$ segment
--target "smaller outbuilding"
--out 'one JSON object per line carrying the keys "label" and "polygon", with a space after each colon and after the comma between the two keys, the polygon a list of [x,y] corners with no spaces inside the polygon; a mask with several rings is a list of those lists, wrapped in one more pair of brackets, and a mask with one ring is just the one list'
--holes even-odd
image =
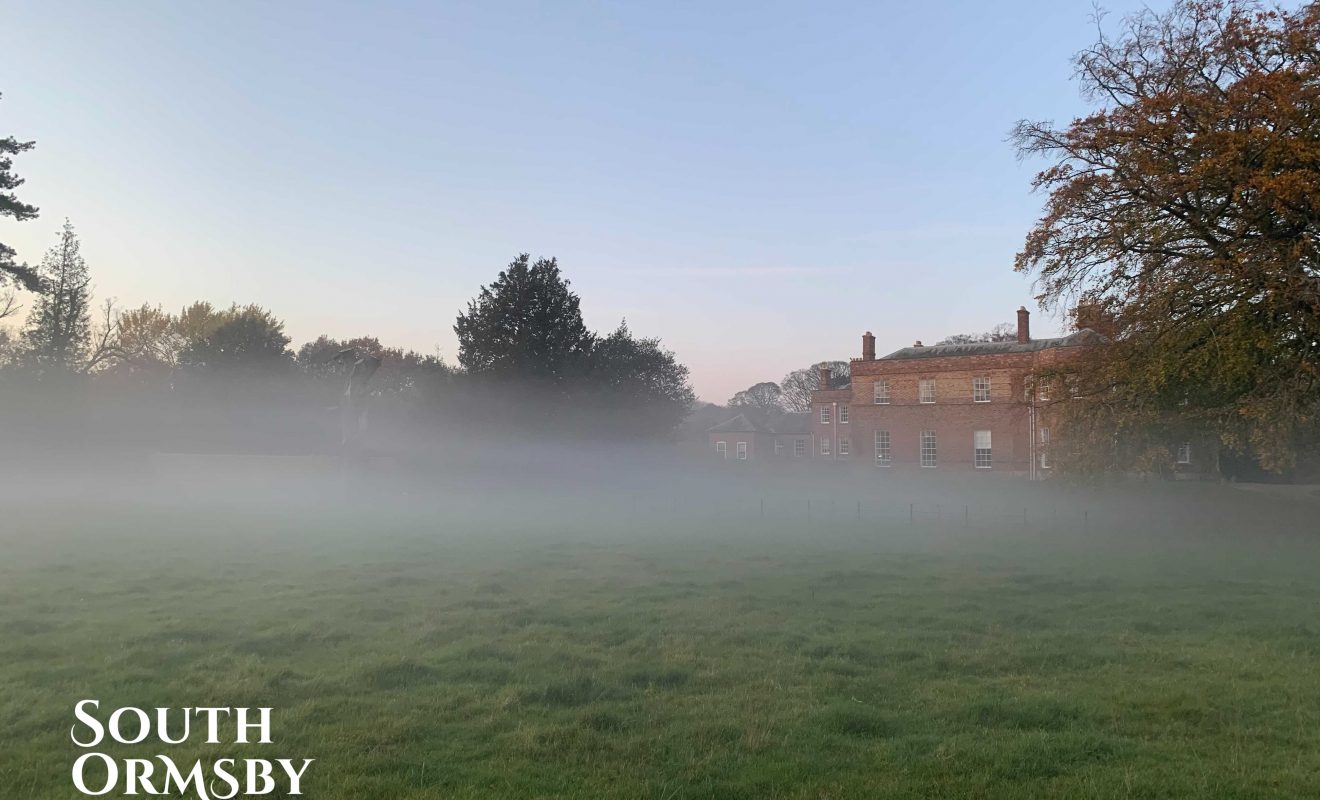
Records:
{"label": "smaller outbuilding", "polygon": [[815,450],[808,413],[774,413],[745,409],[731,418],[708,429],[707,433],[709,446],[718,459],[737,462],[779,459],[787,460],[812,458]]}

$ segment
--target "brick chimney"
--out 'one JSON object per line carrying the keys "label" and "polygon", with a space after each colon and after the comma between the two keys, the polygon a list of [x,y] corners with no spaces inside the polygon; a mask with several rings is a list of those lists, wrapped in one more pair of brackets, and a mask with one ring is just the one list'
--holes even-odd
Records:
{"label": "brick chimney", "polygon": [[831,370],[827,367],[821,367],[818,371],[818,377],[819,389],[823,390],[827,390],[831,388]]}
{"label": "brick chimney", "polygon": [[1017,343],[1027,343],[1031,341],[1030,332],[1030,313],[1023,305],[1017,310]]}
{"label": "brick chimney", "polygon": [[876,356],[875,351],[875,338],[871,331],[866,331],[862,338],[862,359],[868,361],[875,360]]}

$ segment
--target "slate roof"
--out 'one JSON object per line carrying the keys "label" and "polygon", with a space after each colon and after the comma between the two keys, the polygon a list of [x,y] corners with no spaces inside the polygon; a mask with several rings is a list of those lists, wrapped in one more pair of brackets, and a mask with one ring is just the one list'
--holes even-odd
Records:
{"label": "slate roof", "polygon": [[742,432],[773,433],[772,429],[767,425],[756,422],[744,413],[740,413],[732,418],[709,428],[708,433]]}
{"label": "slate roof", "polygon": [[708,433],[724,433],[743,432],[790,435],[795,434],[805,434],[810,432],[810,415],[804,412],[799,413],[787,413],[780,416],[772,423],[760,420],[756,414],[740,413],[733,417],[708,429]]}
{"label": "slate roof", "polygon": [[1035,352],[1054,348],[1095,344],[1105,341],[1104,337],[1090,329],[1084,329],[1066,336],[1043,339],[1034,339],[1025,343],[1015,341],[1001,342],[982,342],[962,344],[915,347],[906,347],[885,356],[881,360],[952,357]]}

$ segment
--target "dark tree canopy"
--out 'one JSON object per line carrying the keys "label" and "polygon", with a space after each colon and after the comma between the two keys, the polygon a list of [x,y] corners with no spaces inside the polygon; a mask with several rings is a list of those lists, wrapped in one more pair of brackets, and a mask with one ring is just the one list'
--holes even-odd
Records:
{"label": "dark tree canopy", "polygon": [[185,330],[186,343],[179,356],[180,365],[190,371],[215,374],[239,371],[247,373],[276,373],[289,366],[292,356],[288,349],[290,339],[284,332],[284,324],[271,312],[257,305],[235,306],[223,311],[213,311],[208,304],[196,304],[183,312],[189,318],[190,328]]}
{"label": "dark tree canopy", "polygon": [[688,370],[656,339],[635,337],[625,322],[606,337],[591,333],[583,322],[579,300],[553,258],[533,261],[522,253],[459,314],[454,329],[459,339],[459,363],[464,371],[455,382],[466,416],[499,417],[501,430],[546,433],[578,433],[630,437],[652,437],[671,433],[686,416],[695,397],[688,383]]}
{"label": "dark tree canopy", "polygon": [[525,252],[508,265],[489,286],[483,286],[479,294],[458,317],[454,329],[459,341],[458,363],[470,373],[521,379],[544,379],[561,382],[582,370],[593,339],[583,322],[577,295],[570,290],[570,282],[562,277],[556,260],[542,258],[532,263]]}
{"label": "dark tree canopy", "polygon": [[[38,208],[20,201],[14,191],[25,181],[13,172],[13,156],[32,149],[36,143],[30,141],[22,142],[11,136],[0,139],[0,217],[9,217],[20,222],[37,217]],[[0,287],[12,280],[30,290],[38,290],[40,282],[36,271],[15,261],[16,251],[0,241]]]}
{"label": "dark tree canopy", "polygon": [[621,323],[615,331],[597,341],[592,350],[589,383],[594,387],[596,406],[615,412],[617,433],[638,436],[653,436],[667,434],[674,430],[688,414],[696,397],[688,383],[688,368],[677,362],[673,353],[663,348],[658,339],[635,338],[625,323]]}
{"label": "dark tree canopy", "polygon": [[1096,468],[1126,468],[1134,459],[1156,457],[1170,436],[1189,436],[1189,427],[1274,469],[1284,468],[1316,441],[1320,407],[1320,47],[1320,4],[1310,3],[1293,12],[1270,10],[1248,0],[1178,0],[1165,14],[1147,10],[1125,20],[1115,36],[1105,35],[1076,57],[1077,75],[1095,110],[1064,127],[1023,121],[1013,134],[1020,154],[1050,162],[1034,179],[1034,188],[1048,193],[1045,211],[1016,258],[1016,269],[1036,275],[1044,307],[1079,307],[1110,322],[1114,341],[1073,377],[1078,398],[1068,434]]}

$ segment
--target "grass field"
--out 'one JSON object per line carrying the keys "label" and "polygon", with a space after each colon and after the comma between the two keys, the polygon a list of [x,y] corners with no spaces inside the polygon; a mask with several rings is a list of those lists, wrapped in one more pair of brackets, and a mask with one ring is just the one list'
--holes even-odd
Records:
{"label": "grass field", "polygon": [[[275,746],[222,748],[225,754],[313,758],[306,795],[315,798],[443,798],[1316,797],[1320,783],[1320,544],[1305,535],[1188,536],[1152,530],[1004,530],[891,520],[689,519],[679,524],[653,520],[467,521],[415,513],[355,517],[270,511],[65,508],[10,513],[0,561],[0,796],[73,798],[69,769],[79,750],[69,742],[73,703],[87,696],[115,706],[273,706]],[[199,743],[169,749],[179,763],[217,754]]]}

